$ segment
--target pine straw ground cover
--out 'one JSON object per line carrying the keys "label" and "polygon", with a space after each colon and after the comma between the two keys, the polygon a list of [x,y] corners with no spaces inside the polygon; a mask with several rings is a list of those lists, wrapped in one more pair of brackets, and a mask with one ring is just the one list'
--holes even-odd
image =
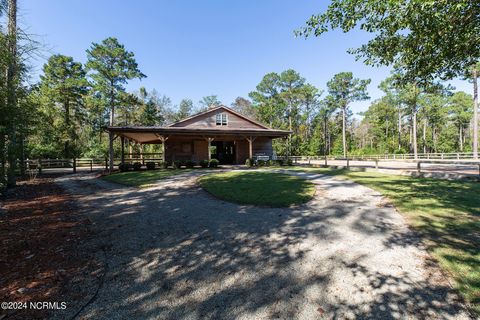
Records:
{"label": "pine straw ground cover", "polygon": [[72,308],[76,308],[81,301],[88,298],[89,281],[97,277],[91,272],[99,267],[89,253],[81,250],[84,240],[91,235],[89,220],[78,215],[72,196],[65,193],[63,189],[54,183],[52,177],[43,177],[28,181],[20,181],[15,189],[9,191],[5,198],[0,200],[0,301],[15,302],[66,302],[68,310],[63,311],[33,310],[29,307],[25,310],[0,310],[0,319],[5,316],[9,319],[38,319],[59,316],[59,312],[67,312],[71,314]]}

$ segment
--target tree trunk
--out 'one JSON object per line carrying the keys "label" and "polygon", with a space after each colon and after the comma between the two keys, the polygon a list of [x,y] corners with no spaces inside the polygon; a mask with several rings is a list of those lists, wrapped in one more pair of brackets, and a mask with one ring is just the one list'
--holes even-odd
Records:
{"label": "tree trunk", "polygon": [[[414,159],[416,159],[418,158],[417,147],[417,123],[416,125],[417,111],[415,110],[413,111],[412,120],[412,129],[413,147]],[[416,107],[415,108],[416,110]]]}
{"label": "tree trunk", "polygon": [[326,155],[327,153],[327,119],[325,116],[324,121],[323,136],[324,140],[323,155]]}
{"label": "tree trunk", "polygon": [[[110,174],[113,170],[114,162],[113,156],[114,158],[113,145],[113,135],[109,130],[109,170]],[[109,125],[113,127],[114,121],[114,114],[115,110],[114,101],[114,94],[112,90],[110,98],[110,108],[111,106],[110,115],[110,121]],[[111,83],[112,89],[113,87],[113,83]]]}
{"label": "tree trunk", "polygon": [[473,104],[474,108],[473,119],[473,157],[474,159],[478,159],[478,87],[477,82],[478,74],[477,65],[474,65],[473,69],[472,69],[473,91]]}
{"label": "tree trunk", "polygon": [[343,154],[346,159],[347,154],[346,143],[346,111],[344,106],[342,109],[342,134],[343,150]]}
{"label": "tree trunk", "polygon": [[398,115],[398,150],[401,150],[401,131],[402,129],[401,120],[402,118],[401,111],[399,108]]}
{"label": "tree trunk", "polygon": [[66,102],[65,100],[65,113],[64,117],[67,133],[67,140],[65,141],[64,148],[64,156],[67,160],[70,156],[70,145],[69,143],[71,138],[70,119],[70,108],[68,98]]}
{"label": "tree trunk", "polygon": [[426,154],[427,152],[426,138],[427,124],[427,120],[425,117],[423,125],[423,153]]}
{"label": "tree trunk", "polygon": [[17,70],[16,60],[17,58],[17,28],[16,24],[17,8],[17,0],[8,0],[8,42],[9,60],[6,77],[7,89],[7,108],[8,118],[7,123],[8,145],[7,150],[8,164],[9,164],[7,172],[7,186],[13,187],[16,183],[16,179],[15,175],[17,152],[16,129],[17,101],[16,92]]}
{"label": "tree trunk", "polygon": [[460,152],[463,152],[463,129],[462,125],[460,125],[459,130],[459,142]]}

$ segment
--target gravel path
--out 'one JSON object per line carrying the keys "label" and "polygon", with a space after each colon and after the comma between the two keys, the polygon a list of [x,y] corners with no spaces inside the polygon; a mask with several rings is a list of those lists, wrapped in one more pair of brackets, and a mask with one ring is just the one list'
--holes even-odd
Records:
{"label": "gravel path", "polygon": [[57,181],[76,195],[99,235],[93,241],[104,248],[106,260],[104,281],[95,300],[83,310],[80,316],[85,319],[299,319],[469,319],[458,299],[436,266],[429,259],[417,237],[407,228],[404,220],[378,193],[360,185],[326,176],[295,173],[313,181],[318,186],[315,198],[307,204],[292,208],[262,208],[228,203],[214,198],[195,185],[196,173],[171,177],[148,189],[125,188],[97,179],[87,174],[63,177]]}

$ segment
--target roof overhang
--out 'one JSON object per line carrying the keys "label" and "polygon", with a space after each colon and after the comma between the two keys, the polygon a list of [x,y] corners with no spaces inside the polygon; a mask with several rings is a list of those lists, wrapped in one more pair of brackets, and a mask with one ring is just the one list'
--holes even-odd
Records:
{"label": "roof overhang", "polygon": [[258,137],[283,138],[292,133],[291,131],[268,129],[225,129],[199,128],[177,127],[148,127],[140,126],[136,127],[130,126],[126,127],[118,126],[112,126],[105,128],[110,132],[131,139],[140,143],[159,143],[161,135],[171,137],[176,136],[189,137],[187,136],[202,138],[209,137],[232,136],[247,137],[251,136]]}

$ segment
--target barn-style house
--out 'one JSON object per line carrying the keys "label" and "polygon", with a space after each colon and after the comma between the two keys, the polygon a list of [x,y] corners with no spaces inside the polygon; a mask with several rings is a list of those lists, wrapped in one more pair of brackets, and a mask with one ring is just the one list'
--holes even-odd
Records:
{"label": "barn-style house", "polygon": [[257,155],[273,156],[272,139],[289,137],[290,131],[272,129],[237,112],[225,106],[218,106],[164,127],[128,126],[113,126],[106,128],[116,137],[122,137],[141,144],[162,144],[163,156],[163,161],[188,160],[197,161],[216,158],[223,164],[244,164],[247,158],[251,158]]}

